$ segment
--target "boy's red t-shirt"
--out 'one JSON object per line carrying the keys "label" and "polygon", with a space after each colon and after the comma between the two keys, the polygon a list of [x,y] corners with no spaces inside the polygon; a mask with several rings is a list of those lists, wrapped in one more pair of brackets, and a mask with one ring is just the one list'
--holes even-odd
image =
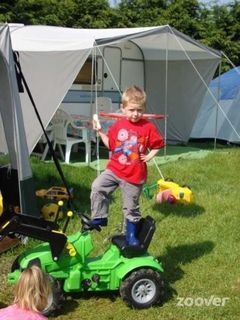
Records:
{"label": "boy's red t-shirt", "polygon": [[140,119],[138,122],[134,123],[124,118],[114,123],[109,129],[107,134],[109,138],[109,148],[111,152],[111,156],[107,166],[112,172],[120,178],[132,184],[142,184],[146,182],[147,176],[147,167],[146,163],[140,160],[140,154],[149,152],[147,149],[161,149],[164,145],[164,139],[155,126],[150,122],[144,119]]}

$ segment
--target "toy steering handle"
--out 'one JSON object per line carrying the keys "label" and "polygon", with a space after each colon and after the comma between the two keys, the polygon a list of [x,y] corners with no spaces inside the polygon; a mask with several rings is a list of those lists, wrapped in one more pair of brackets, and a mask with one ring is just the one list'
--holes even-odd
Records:
{"label": "toy steering handle", "polygon": [[[127,117],[124,114],[116,113],[100,112],[99,111],[99,116],[102,117],[113,119],[119,119]],[[143,115],[142,113],[142,118],[145,119],[164,119],[165,117],[165,115],[159,114],[150,114],[144,113]]]}

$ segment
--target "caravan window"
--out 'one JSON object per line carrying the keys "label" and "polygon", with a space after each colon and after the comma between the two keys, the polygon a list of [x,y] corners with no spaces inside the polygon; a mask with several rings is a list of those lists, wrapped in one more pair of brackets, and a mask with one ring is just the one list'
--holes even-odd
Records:
{"label": "caravan window", "polygon": [[[87,59],[83,66],[79,72],[76,78],[75,79],[73,84],[91,84],[92,66],[92,59]],[[94,67],[93,74],[93,85],[95,82],[95,69]]]}

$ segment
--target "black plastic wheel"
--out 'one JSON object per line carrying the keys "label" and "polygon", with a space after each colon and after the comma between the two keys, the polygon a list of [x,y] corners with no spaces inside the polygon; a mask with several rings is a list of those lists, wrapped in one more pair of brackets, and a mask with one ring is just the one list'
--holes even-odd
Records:
{"label": "black plastic wheel", "polygon": [[122,298],[129,306],[133,308],[140,309],[148,308],[161,302],[161,298],[163,294],[164,283],[159,273],[151,269],[140,269],[133,272],[122,282],[120,289],[120,294]]}
{"label": "black plastic wheel", "polygon": [[62,288],[60,281],[56,279],[49,275],[49,278],[52,285],[52,293],[49,297],[47,306],[42,313],[43,315],[47,316],[53,313],[61,308],[64,300],[64,296]]}
{"label": "black plastic wheel", "polygon": [[13,263],[12,264],[11,268],[11,272],[13,272],[18,269],[20,268],[19,261],[19,259],[20,255],[18,255],[15,259]]}

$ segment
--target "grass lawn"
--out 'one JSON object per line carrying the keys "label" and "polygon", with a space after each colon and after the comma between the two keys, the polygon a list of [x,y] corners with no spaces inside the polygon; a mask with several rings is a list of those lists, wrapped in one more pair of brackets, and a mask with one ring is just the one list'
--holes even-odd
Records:
{"label": "grass lawn", "polygon": [[[187,184],[191,187],[195,199],[194,203],[188,205],[170,204],[166,203],[156,204],[153,199],[149,200],[142,196],[141,201],[142,216],[151,215],[156,221],[157,228],[148,251],[161,260],[164,268],[164,278],[167,285],[163,305],[144,310],[132,310],[125,305],[117,292],[110,292],[103,294],[79,294],[68,298],[61,312],[50,319],[112,320],[128,319],[149,320],[235,320],[239,319],[240,301],[240,195],[239,179],[240,165],[240,147],[228,147],[210,152],[203,157],[196,159],[185,157],[180,157],[176,160],[160,164],[160,168],[163,175],[172,179],[181,185]],[[96,176],[96,170],[89,167],[78,167],[62,165],[68,184],[74,189],[75,201],[75,207],[84,212],[90,212],[89,196],[91,183]],[[100,233],[92,232],[95,245],[93,255],[100,255],[108,245],[107,236],[115,232],[115,228],[120,224],[122,218],[121,211],[121,195],[119,190],[113,195],[109,218],[109,226]],[[21,245],[1,255],[0,264],[1,271],[0,280],[0,303],[1,307],[11,302],[13,297],[13,287],[6,282],[6,276],[15,257],[26,248]],[[33,157],[32,164],[37,189],[62,184],[52,163],[44,163]],[[148,183],[153,183],[160,179],[159,173],[155,165],[150,165]],[[66,233],[71,234],[81,226],[75,216]],[[37,242],[31,239],[26,246],[34,246]],[[39,201],[39,207],[43,202]]]}

